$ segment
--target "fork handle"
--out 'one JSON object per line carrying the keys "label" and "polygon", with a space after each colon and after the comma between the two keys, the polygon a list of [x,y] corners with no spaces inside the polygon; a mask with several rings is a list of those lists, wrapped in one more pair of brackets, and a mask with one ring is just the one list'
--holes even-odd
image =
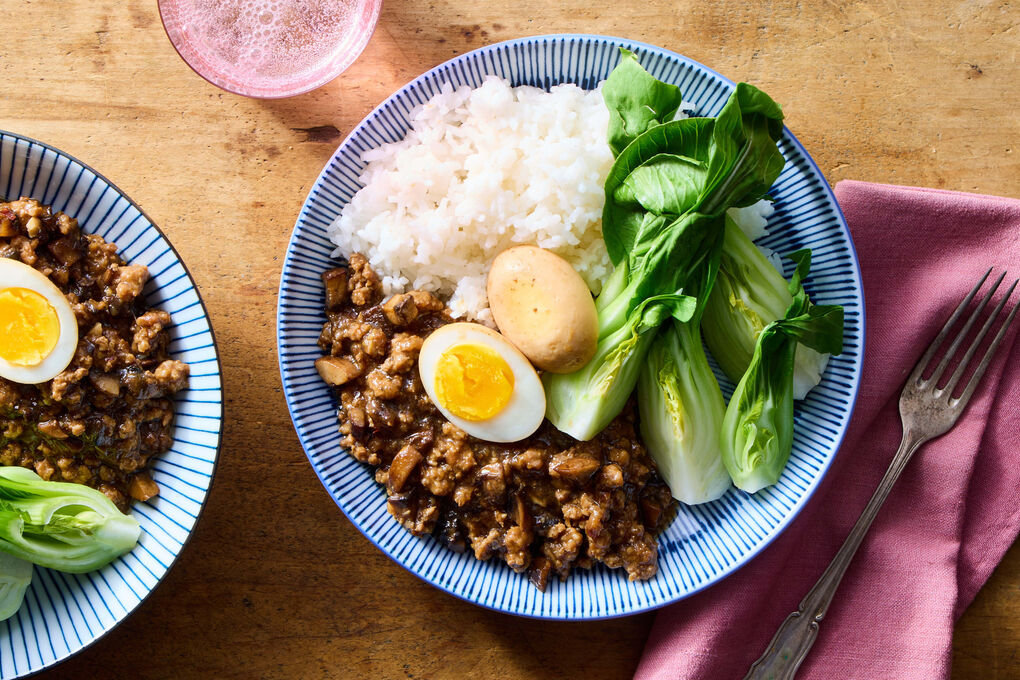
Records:
{"label": "fork handle", "polygon": [[763,654],[752,666],[744,680],[791,680],[817,638],[820,623],[824,617],[844,574],[873,521],[895,483],[916,449],[927,440],[909,429],[904,431],[900,446],[876,490],[842,546],[819,579],[803,599],[798,609],[787,617],[777,631]]}

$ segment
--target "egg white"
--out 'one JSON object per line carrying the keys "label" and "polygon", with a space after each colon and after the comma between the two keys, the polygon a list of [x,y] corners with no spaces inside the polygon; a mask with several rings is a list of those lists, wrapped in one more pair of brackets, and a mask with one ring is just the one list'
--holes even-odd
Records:
{"label": "egg white", "polygon": [[[535,432],[542,423],[545,413],[545,398],[544,389],[538,374],[525,356],[498,333],[476,323],[454,323],[440,327],[425,339],[419,354],[419,373],[424,387],[431,401],[450,422],[476,438],[494,442],[512,442],[521,440]],[[435,370],[440,356],[450,348],[461,344],[473,344],[485,346],[495,351],[506,362],[514,376],[514,386],[510,400],[503,409],[490,418],[480,421],[469,421],[452,414],[438,402],[435,392]]]}
{"label": "egg white", "polygon": [[66,368],[74,356],[78,342],[78,326],[73,310],[63,293],[45,275],[28,265],[12,259],[0,258],[0,290],[8,288],[23,288],[31,290],[43,296],[56,313],[59,326],[59,331],[57,341],[52,350],[41,362],[32,366],[21,366],[10,363],[0,357],[0,377],[24,384],[38,384],[50,380]]}

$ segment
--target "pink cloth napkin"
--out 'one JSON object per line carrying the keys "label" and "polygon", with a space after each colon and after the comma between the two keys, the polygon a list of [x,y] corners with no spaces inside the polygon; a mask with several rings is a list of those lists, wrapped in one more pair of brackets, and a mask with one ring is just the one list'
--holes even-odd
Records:
{"label": "pink cloth napkin", "polygon": [[[1012,278],[1020,277],[1020,200],[843,180],[834,189],[851,229],[862,267],[866,307],[866,354],[859,398],[848,435],[825,480],[797,520],[756,559],[720,583],[659,613],[635,677],[641,680],[741,679],[784,619],[795,608],[839,548],[884,473],[901,437],[897,403],[902,384],[926,345],[956,305],[990,265],[1008,269]],[[918,451],[902,475],[850,567],[797,679],[821,680],[932,679],[950,676],[952,627],[1017,536],[1020,520],[1020,343],[1013,328],[956,428]]]}

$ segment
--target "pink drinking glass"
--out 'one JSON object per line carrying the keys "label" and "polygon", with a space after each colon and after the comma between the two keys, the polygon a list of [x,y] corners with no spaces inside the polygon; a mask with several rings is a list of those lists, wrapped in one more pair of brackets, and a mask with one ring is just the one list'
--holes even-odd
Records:
{"label": "pink drinking glass", "polygon": [[180,56],[198,75],[226,91],[254,98],[281,98],[302,94],[325,84],[347,69],[362,52],[374,31],[382,0],[159,0],[158,5],[166,33]]}

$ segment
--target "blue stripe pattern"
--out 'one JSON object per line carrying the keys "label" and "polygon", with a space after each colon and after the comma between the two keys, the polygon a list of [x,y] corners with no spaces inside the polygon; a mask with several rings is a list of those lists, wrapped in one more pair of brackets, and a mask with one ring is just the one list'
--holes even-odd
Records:
{"label": "blue stripe pattern", "polygon": [[[680,86],[695,115],[717,115],[735,85],[700,64],[667,50],[622,39],[581,35],[558,35],[521,39],[492,45],[464,54],[425,73],[383,102],[344,141],[315,182],[300,213],[287,251],[279,293],[277,333],[281,371],[288,406],[306,454],[326,489],[355,526],[393,560],[436,587],[481,606],[525,616],[550,619],[596,619],[636,613],[674,602],[714,583],[747,562],[783,530],[805,504],[827,470],[844,435],[856,397],[863,353],[864,313],[860,273],[849,232],[826,181],[801,144],[786,130],[779,146],[788,163],[771,192],[777,204],[765,245],[784,254],[805,246],[814,250],[813,271],[805,286],[816,302],[844,305],[846,317],[845,353],[831,360],[820,385],[797,406],[794,451],[780,483],[753,496],[734,489],[714,503],[692,507],[681,506],[676,518],[660,538],[659,574],[650,581],[629,582],[623,572],[602,567],[574,572],[566,582],[553,581],[542,594],[499,561],[479,562],[469,555],[450,552],[432,538],[414,538],[386,513],[384,491],[374,482],[371,471],[341,451],[332,396],[311,363],[321,353],[316,343],[324,319],[320,272],[334,265],[326,229],[360,187],[361,155],[367,150],[402,138],[409,128],[408,113],[437,93],[443,83],[478,87],[486,74],[500,75],[515,85],[549,86],[569,82],[590,89],[606,78],[618,60],[618,47],[630,48],[654,76]],[[731,393],[733,385],[723,379],[724,392]]]}
{"label": "blue stripe pattern", "polygon": [[135,503],[131,513],[142,525],[142,537],[134,550],[96,573],[79,575],[65,574],[36,567],[31,587],[17,616],[0,623],[0,680],[27,675],[58,662],[89,645],[129,615],[157,585],[180,554],[202,509],[212,478],[219,450],[223,403],[219,361],[208,316],[192,278],[164,235],[131,200],[90,167],[43,143],[0,130],[0,200],[30,197],[77,218],[84,233],[96,233],[115,243],[125,261],[147,265],[152,276],[144,290],[148,304],[171,312],[175,325],[170,328],[170,356],[191,365],[192,373],[188,389],[175,396],[177,420],[172,448],[155,462],[152,476],[160,488],[160,495],[146,503]]}

